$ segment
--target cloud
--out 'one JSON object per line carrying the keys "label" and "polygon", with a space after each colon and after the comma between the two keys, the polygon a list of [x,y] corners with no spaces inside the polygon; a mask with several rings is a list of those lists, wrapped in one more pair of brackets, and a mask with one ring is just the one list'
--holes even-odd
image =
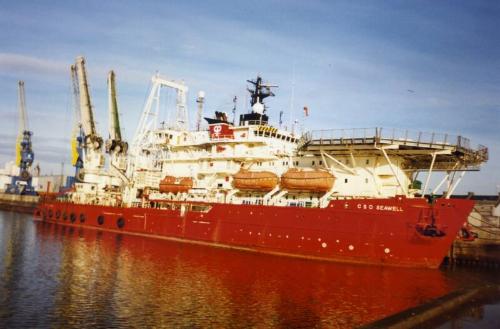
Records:
{"label": "cloud", "polygon": [[57,61],[49,60],[17,53],[0,53],[0,72],[15,73],[21,72],[31,74],[52,75],[67,74],[67,63]]}

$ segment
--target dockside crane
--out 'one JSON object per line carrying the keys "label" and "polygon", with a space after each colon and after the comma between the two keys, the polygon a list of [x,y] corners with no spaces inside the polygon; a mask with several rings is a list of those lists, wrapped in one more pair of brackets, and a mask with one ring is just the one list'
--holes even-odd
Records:
{"label": "dockside crane", "polygon": [[106,151],[110,156],[110,165],[112,172],[117,170],[123,174],[125,172],[127,165],[126,161],[127,161],[126,157],[128,149],[128,143],[123,140],[121,132],[117,101],[115,79],[115,75],[114,71],[110,71],[108,75],[108,88],[109,110],[109,137],[106,143]]}
{"label": "dockside crane", "polygon": [[19,131],[16,144],[16,164],[19,169],[19,174],[12,177],[12,181],[10,185],[7,186],[6,192],[13,194],[36,195],[36,191],[32,185],[32,177],[30,170],[34,160],[34,153],[32,149],[32,145],[31,138],[33,134],[28,127],[25,97],[24,82],[20,80],[18,85],[19,91],[19,103],[18,107],[19,111]]}

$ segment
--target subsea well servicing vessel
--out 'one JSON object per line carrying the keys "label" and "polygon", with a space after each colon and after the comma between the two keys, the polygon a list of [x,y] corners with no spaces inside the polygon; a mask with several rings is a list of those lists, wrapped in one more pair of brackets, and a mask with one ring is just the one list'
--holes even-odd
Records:
{"label": "subsea well servicing vessel", "polygon": [[[85,135],[83,176],[72,191],[42,201],[35,215],[38,220],[72,226],[89,227],[104,230],[249,251],[314,259],[370,264],[434,268],[438,267],[473,207],[473,201],[449,198],[466,171],[474,170],[489,157],[486,147],[472,148],[467,138],[442,134],[428,134],[380,128],[313,131],[298,135],[270,124],[265,98],[274,96],[271,85],[267,84],[259,77],[251,82],[251,111],[240,115],[238,124],[228,120],[226,113],[216,112],[215,118],[205,118],[209,128],[189,130],[186,102],[188,88],[181,82],[164,79],[157,75],[152,78],[152,87],[129,151],[119,160],[111,160],[111,169],[104,171],[104,158],[100,152],[102,143],[94,127],[83,59],[77,59],[81,96],[80,108]],[[176,92],[175,120],[167,125],[159,123],[159,105],[161,88],[170,88]],[[438,171],[446,173],[441,182],[431,190],[431,174]],[[438,198],[424,198],[427,193],[437,191],[445,183],[447,193]],[[420,172],[428,172],[423,186],[416,178]],[[110,140],[122,140],[115,133]]]}

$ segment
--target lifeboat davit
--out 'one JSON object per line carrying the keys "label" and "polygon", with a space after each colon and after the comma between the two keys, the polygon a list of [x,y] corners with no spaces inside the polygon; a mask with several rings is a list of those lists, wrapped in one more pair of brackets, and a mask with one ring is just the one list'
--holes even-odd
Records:
{"label": "lifeboat davit", "polygon": [[166,176],[160,183],[159,188],[160,192],[165,193],[184,193],[189,191],[193,186],[193,179],[190,177],[184,177]]}
{"label": "lifeboat davit", "polygon": [[242,169],[233,176],[233,184],[234,188],[241,190],[258,191],[270,191],[275,188],[278,184],[279,180],[278,176],[272,172],[266,171],[250,171]]}
{"label": "lifeboat davit", "polygon": [[283,174],[281,178],[281,187],[288,190],[298,191],[317,192],[326,192],[332,189],[334,181],[334,177],[330,172],[318,169],[305,171],[293,168]]}

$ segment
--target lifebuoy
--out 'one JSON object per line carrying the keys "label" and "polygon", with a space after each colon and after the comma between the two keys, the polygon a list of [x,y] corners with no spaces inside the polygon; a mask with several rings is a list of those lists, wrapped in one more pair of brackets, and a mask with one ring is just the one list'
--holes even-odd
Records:
{"label": "lifebuoy", "polygon": [[116,223],[118,228],[120,228],[120,229],[124,227],[125,223],[125,219],[122,217],[120,217],[118,218]]}
{"label": "lifebuoy", "polygon": [[97,222],[99,225],[103,225],[104,223],[105,218],[104,217],[103,215],[99,215],[97,218]]}

